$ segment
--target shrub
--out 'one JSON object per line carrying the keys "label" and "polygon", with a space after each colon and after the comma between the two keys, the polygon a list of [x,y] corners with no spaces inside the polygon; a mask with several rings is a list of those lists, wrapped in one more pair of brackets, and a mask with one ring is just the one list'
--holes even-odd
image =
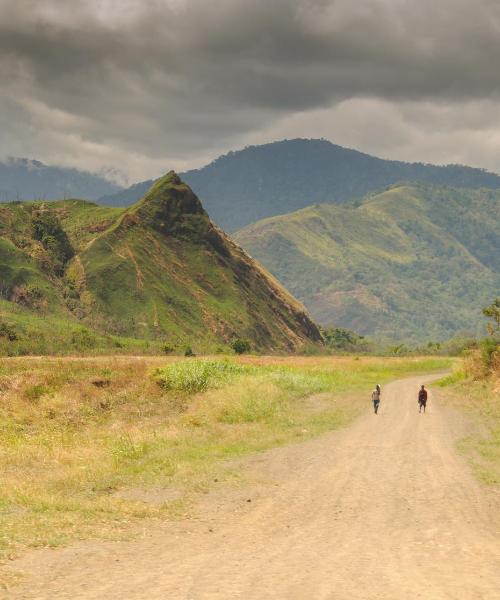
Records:
{"label": "shrub", "polygon": [[498,349],[499,347],[498,342],[490,338],[486,338],[479,343],[479,347],[471,350],[465,355],[464,364],[464,370],[467,376],[475,380],[482,380],[490,374],[495,364],[496,357],[499,357]]}
{"label": "shrub", "polygon": [[27,399],[32,402],[36,402],[44,395],[50,392],[49,388],[42,384],[35,384],[25,390],[25,394]]}
{"label": "shrub", "polygon": [[398,355],[404,355],[408,353],[409,352],[409,348],[403,343],[402,344],[391,346],[389,347],[389,351],[391,354]]}
{"label": "shrub", "polygon": [[167,355],[173,353],[175,349],[173,349],[175,348],[167,343],[166,343],[162,345],[162,352]]}
{"label": "shrub", "polygon": [[53,260],[57,274],[62,274],[64,264],[75,254],[66,233],[62,228],[56,215],[50,211],[39,211],[34,214],[32,218],[31,225],[33,237],[41,243]]}
{"label": "shrub", "polygon": [[17,286],[14,286],[10,294],[9,300],[32,309],[43,309],[47,304],[43,290],[37,286],[29,285],[21,285]]}
{"label": "shrub", "polygon": [[186,348],[184,354],[187,357],[195,357],[196,355],[193,351],[191,347],[189,346],[187,347]]}
{"label": "shrub", "polygon": [[71,340],[73,345],[80,349],[87,349],[92,348],[96,346],[98,341],[95,335],[86,328],[81,328],[73,332]]}
{"label": "shrub", "polygon": [[251,347],[250,343],[248,340],[240,339],[238,338],[231,343],[231,347],[236,354],[243,354],[250,351]]}
{"label": "shrub", "polygon": [[248,368],[225,361],[195,360],[197,361],[180,361],[159,369],[155,373],[158,383],[166,390],[184,391],[190,393],[200,392],[212,387],[217,387],[229,382],[233,377],[246,371]]}
{"label": "shrub", "polygon": [[485,338],[481,343],[481,352],[484,365],[488,370],[491,368],[495,352],[497,352],[499,348],[499,344],[498,341],[492,338]]}
{"label": "shrub", "polygon": [[363,350],[369,350],[369,345],[366,339],[362,336],[350,330],[342,328],[327,328],[322,330],[326,346],[333,349],[346,351]]}
{"label": "shrub", "polygon": [[3,337],[10,341],[14,341],[17,340],[17,334],[13,326],[7,324],[3,322],[0,322],[0,337]]}
{"label": "shrub", "polygon": [[489,318],[494,322],[487,325],[489,334],[494,335],[500,331],[500,298],[496,298],[490,306],[483,308],[483,314]]}

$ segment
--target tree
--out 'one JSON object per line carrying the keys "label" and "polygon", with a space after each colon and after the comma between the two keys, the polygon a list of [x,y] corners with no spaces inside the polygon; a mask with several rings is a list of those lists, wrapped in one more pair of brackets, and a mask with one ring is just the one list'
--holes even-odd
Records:
{"label": "tree", "polygon": [[492,304],[482,309],[482,311],[485,316],[493,320],[493,323],[488,323],[487,325],[488,331],[492,336],[498,334],[500,331],[500,298],[496,298],[492,303]]}
{"label": "tree", "polygon": [[231,347],[236,354],[242,354],[250,351],[251,347],[250,343],[248,340],[240,339],[236,339],[231,343]]}
{"label": "tree", "polygon": [[17,340],[17,334],[14,328],[6,323],[2,322],[0,322],[0,337],[4,337],[10,341],[14,341]]}
{"label": "tree", "polygon": [[69,239],[66,233],[61,226],[57,217],[52,211],[38,211],[33,214],[31,222],[33,237],[40,242],[52,259],[54,271],[57,275],[62,275],[64,271],[64,265],[75,255]]}

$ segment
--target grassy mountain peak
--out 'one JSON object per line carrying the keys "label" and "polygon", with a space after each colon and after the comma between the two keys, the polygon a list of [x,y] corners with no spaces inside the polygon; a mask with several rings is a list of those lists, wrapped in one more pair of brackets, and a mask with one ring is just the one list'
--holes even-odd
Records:
{"label": "grassy mountain peak", "polygon": [[196,195],[174,172],[170,172],[155,183],[143,198],[127,209],[109,208],[78,200],[51,202],[29,202],[0,205],[0,272],[2,276],[0,319],[23,326],[23,317],[33,323],[56,319],[68,328],[83,324],[98,334],[165,342],[175,347],[186,345],[208,348],[240,338],[249,339],[255,349],[292,350],[304,345],[321,341],[320,333],[303,308],[277,281],[212,223]]}
{"label": "grassy mountain peak", "polygon": [[193,233],[198,228],[210,228],[210,221],[200,201],[188,185],[184,183],[174,171],[170,171],[166,175],[154,182],[145,196],[125,212],[122,219],[123,223],[128,224],[139,222],[144,226],[148,225],[164,235],[171,235],[182,232]]}

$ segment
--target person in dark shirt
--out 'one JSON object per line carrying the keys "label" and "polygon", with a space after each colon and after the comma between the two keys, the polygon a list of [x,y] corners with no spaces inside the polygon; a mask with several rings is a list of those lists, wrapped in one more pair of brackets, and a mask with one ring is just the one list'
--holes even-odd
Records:
{"label": "person in dark shirt", "polygon": [[419,413],[423,411],[425,414],[428,394],[426,389],[425,389],[424,385],[421,385],[421,389],[419,391],[418,395]]}
{"label": "person in dark shirt", "polygon": [[376,385],[378,386],[373,390],[372,395],[372,401],[374,409],[374,413],[378,415],[378,411],[380,403],[380,396],[381,394],[380,390],[380,386]]}

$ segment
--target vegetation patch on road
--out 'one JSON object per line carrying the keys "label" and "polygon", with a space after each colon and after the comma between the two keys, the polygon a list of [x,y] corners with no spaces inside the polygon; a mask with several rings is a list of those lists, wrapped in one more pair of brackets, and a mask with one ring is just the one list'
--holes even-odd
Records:
{"label": "vegetation patch on road", "polygon": [[[301,357],[244,357],[229,359],[178,359],[169,357],[22,358],[3,359],[0,366],[0,554],[4,559],[27,547],[54,547],[72,540],[93,537],[115,538],[131,534],[133,524],[143,519],[172,519],[185,513],[196,494],[229,477],[224,459],[299,440],[345,425],[369,406],[369,391],[374,384],[407,375],[442,370],[452,365],[449,358]],[[176,491],[159,502],[127,494],[127,490],[161,489]]]}

